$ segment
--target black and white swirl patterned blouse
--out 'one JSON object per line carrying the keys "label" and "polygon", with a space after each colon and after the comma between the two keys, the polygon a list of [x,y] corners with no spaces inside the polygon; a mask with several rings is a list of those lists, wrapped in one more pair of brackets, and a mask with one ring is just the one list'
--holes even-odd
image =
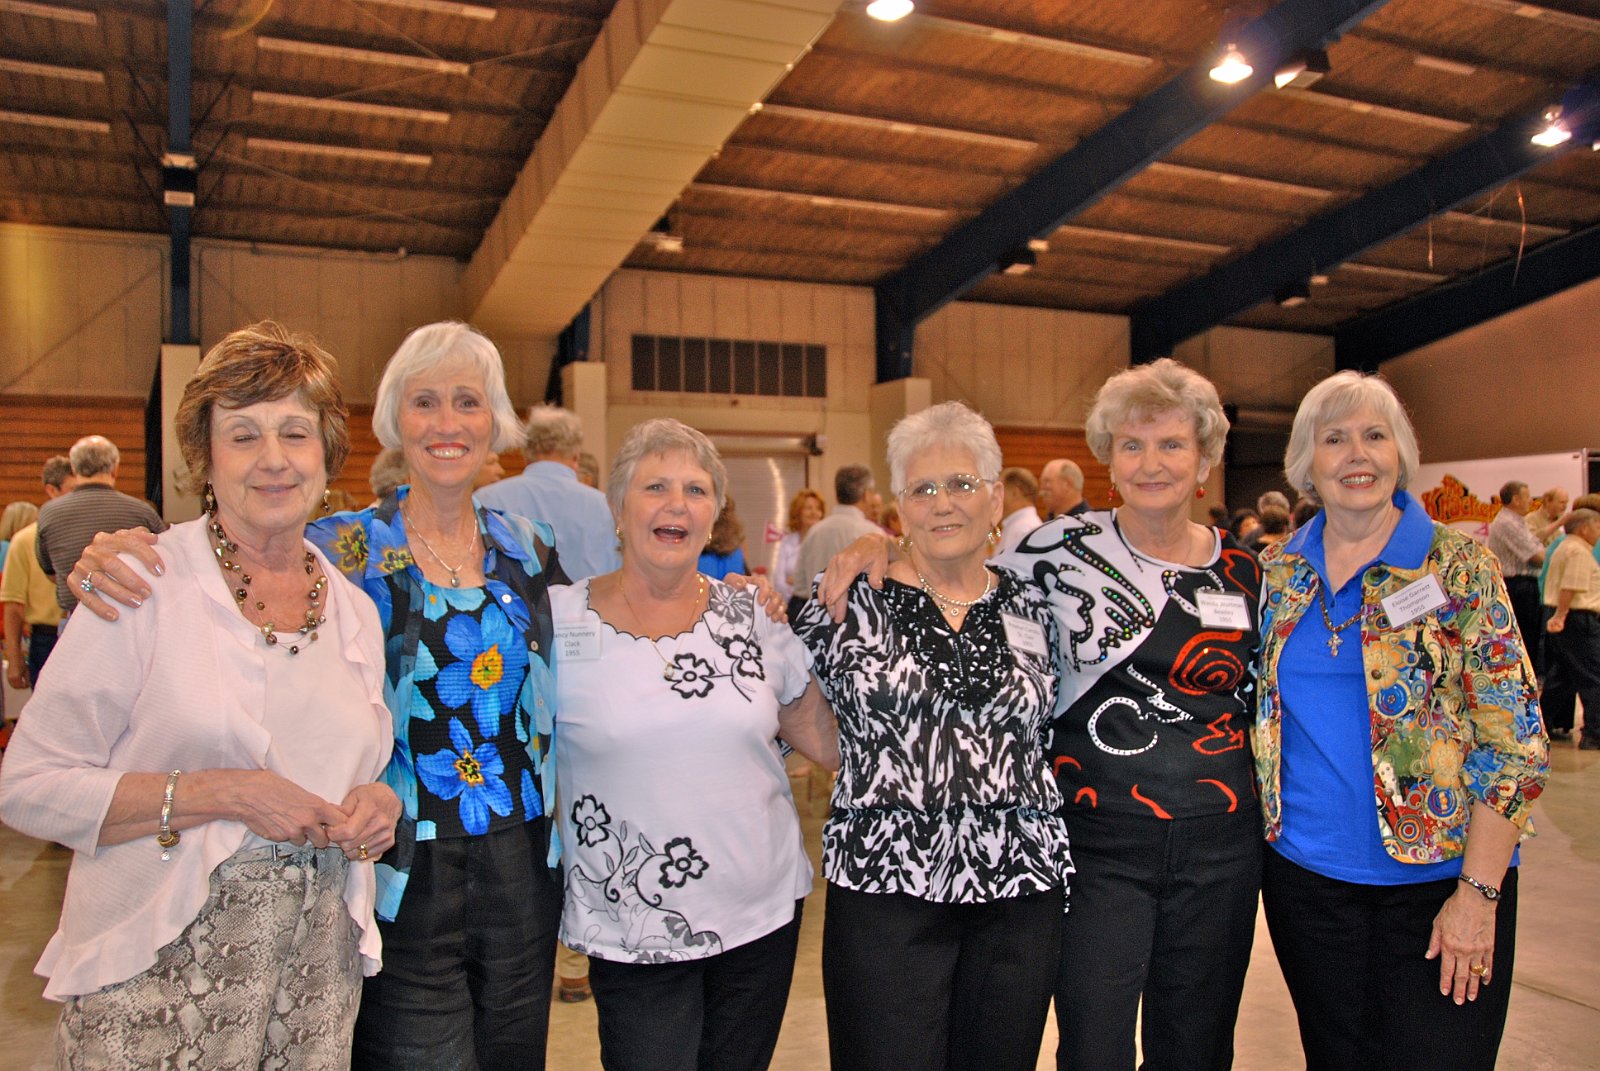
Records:
{"label": "black and white swirl patterned blouse", "polygon": [[828,881],[864,893],[904,893],[935,902],[978,903],[1064,888],[1071,866],[1061,797],[1043,752],[1043,737],[1055,706],[1055,625],[1041,594],[1007,570],[997,569],[996,587],[969,612],[959,633],[951,629],[930,597],[918,588],[890,579],[876,592],[861,578],[850,588],[846,621],[836,626],[815,599],[807,603],[795,625],[839,722],[841,767],[833,795],[833,813],[824,828],[824,869]]}

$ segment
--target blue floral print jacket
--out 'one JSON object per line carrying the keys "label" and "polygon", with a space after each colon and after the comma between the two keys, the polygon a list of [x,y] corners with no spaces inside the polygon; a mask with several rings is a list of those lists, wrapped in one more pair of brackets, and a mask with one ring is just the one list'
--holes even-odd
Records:
{"label": "blue floral print jacket", "polygon": [[[410,552],[399,507],[410,487],[404,487],[377,506],[320,519],[308,527],[307,536],[343,574],[373,598],[387,636],[385,698],[394,720],[395,746],[383,779],[398,795],[404,809],[396,831],[396,844],[377,862],[377,915],[392,922],[401,904],[417,839],[418,796],[417,773],[409,741],[412,703],[423,702],[415,682],[439,671],[433,665],[419,665],[418,640],[424,609],[422,578]],[[521,633],[525,650],[539,656],[530,658],[519,703],[532,724],[517,726],[539,781],[539,805],[554,798],[553,738],[555,682],[551,658],[553,631],[547,586],[567,582],[557,563],[553,532],[549,525],[478,506],[478,525],[485,549],[483,565],[487,590]],[[548,864],[555,866],[561,850],[552,825]],[[403,621],[403,631],[391,624]]]}
{"label": "blue floral print jacket", "polygon": [[[1420,569],[1374,564],[1363,575],[1362,658],[1370,713],[1374,800],[1383,846],[1394,860],[1426,864],[1458,857],[1464,849],[1472,801],[1480,799],[1532,837],[1531,809],[1548,776],[1548,744],[1535,694],[1535,678],[1518,633],[1496,559],[1487,549],[1460,531],[1434,523],[1431,546]],[[1314,608],[1321,579],[1302,551],[1309,529],[1263,553],[1262,648],[1253,749],[1267,840],[1275,840],[1282,827],[1280,784],[1282,709],[1278,686],[1278,665],[1285,643],[1303,614]],[[1402,626],[1392,626],[1381,601],[1430,573],[1436,576],[1447,600],[1444,606]],[[1401,491],[1396,503],[1422,509]]]}

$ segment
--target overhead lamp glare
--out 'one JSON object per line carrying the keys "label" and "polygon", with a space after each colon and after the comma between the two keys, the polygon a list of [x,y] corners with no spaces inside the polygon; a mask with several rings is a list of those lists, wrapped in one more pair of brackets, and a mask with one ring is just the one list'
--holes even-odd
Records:
{"label": "overhead lamp glare", "polygon": [[1544,114],[1544,126],[1529,138],[1533,144],[1546,148],[1552,148],[1562,145],[1572,138],[1572,130],[1562,119],[1562,110],[1560,106],[1551,106]]}
{"label": "overhead lamp glare", "polygon": [[866,7],[866,13],[871,17],[878,20],[888,22],[898,21],[911,13],[914,9],[913,0],[871,0]]}
{"label": "overhead lamp glare", "polygon": [[1234,43],[1228,43],[1220,62],[1209,71],[1211,79],[1226,84],[1235,84],[1249,77],[1254,73],[1254,69]]}
{"label": "overhead lamp glare", "polygon": [[1033,249],[1025,246],[1011,251],[1000,258],[998,262],[1001,273],[1010,276],[1018,276],[1030,273],[1037,264],[1037,255]]}
{"label": "overhead lamp glare", "polygon": [[1331,65],[1326,51],[1319,49],[1312,49],[1297,53],[1276,70],[1274,74],[1274,84],[1279,90],[1288,87],[1305,88],[1315,83],[1331,71]]}
{"label": "overhead lamp glare", "polygon": [[1278,290],[1274,295],[1274,300],[1276,304],[1285,309],[1297,308],[1307,303],[1310,298],[1309,282],[1302,281],[1290,284]]}

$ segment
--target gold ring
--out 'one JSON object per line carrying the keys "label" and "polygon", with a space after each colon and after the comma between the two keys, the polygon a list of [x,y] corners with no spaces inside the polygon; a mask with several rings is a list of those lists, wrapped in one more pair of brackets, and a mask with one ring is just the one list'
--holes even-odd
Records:
{"label": "gold ring", "polygon": [[357,854],[359,860],[367,860],[369,857],[369,852],[367,844],[363,843],[358,845]]}
{"label": "gold ring", "polygon": [[1474,976],[1481,977],[1487,973],[1488,967],[1486,964],[1473,964],[1469,966],[1469,972]]}

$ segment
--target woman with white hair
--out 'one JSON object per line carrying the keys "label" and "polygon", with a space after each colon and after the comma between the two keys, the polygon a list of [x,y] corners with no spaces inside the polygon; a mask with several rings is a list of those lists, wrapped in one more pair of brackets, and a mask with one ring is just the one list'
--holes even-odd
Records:
{"label": "woman with white hair", "polygon": [[552,593],[559,652],[560,745],[556,759],[566,880],[561,942],[590,956],[590,982],[598,1011],[602,1065],[609,1071],[760,1071],[768,1066],[782,1022],[795,959],[802,904],[813,880],[777,738],[829,769],[838,766],[833,717],[811,676],[805,650],[787,628],[768,619],[750,589],[734,589],[698,571],[699,554],[727,497],[725,467],[705,435],[675,420],[658,418],[633,427],[618,451],[606,489],[621,549],[621,568]]}
{"label": "woman with white hair", "polygon": [[1296,1009],[1309,1068],[1408,1067],[1492,1068],[1505,1021],[1515,939],[1517,842],[1533,833],[1529,815],[1548,775],[1548,748],[1531,669],[1495,556],[1463,533],[1435,522],[1405,489],[1419,462],[1416,436],[1397,396],[1381,378],[1342,371],[1311,388],[1296,412],[1284,464],[1290,484],[1321,502],[1322,512],[1288,541],[1266,551],[1261,663],[1254,752],[1268,842],[1262,897],[1274,946]]}
{"label": "woman with white hair", "polygon": [[1056,627],[1042,593],[1015,573],[985,562],[999,536],[1001,452],[988,421],[956,401],[907,416],[890,431],[887,458],[905,526],[902,559],[890,565],[881,591],[860,578],[850,587],[843,621],[836,625],[820,603],[808,600],[796,624],[839,720],[841,768],[824,834],[824,867],[828,883],[823,965],[832,1065],[834,1069],[1031,1069],[1035,1066],[1055,978],[1070,859],[1060,794],[1044,754],[1044,736],[1054,710]]}
{"label": "woman with white hair", "polygon": [[[543,1067],[561,893],[550,869],[559,853],[549,832],[554,772],[549,757],[555,700],[549,584],[564,583],[548,526],[474,505],[471,488],[488,454],[521,442],[521,427],[507,395],[501,358],[491,341],[467,324],[448,322],[419,327],[404,340],[384,370],[372,418],[380,443],[402,450],[412,481],[372,508],[328,517],[308,528],[307,537],[376,603],[385,633],[386,697],[394,722],[394,752],[383,778],[404,805],[394,844],[377,860],[378,908],[385,970],[366,984],[355,1032],[355,1068]],[[130,549],[154,569],[159,559],[139,540],[101,538],[72,572],[94,572],[95,587],[123,603],[149,595],[149,588],[114,552]],[[96,599],[94,612],[116,616]]]}

